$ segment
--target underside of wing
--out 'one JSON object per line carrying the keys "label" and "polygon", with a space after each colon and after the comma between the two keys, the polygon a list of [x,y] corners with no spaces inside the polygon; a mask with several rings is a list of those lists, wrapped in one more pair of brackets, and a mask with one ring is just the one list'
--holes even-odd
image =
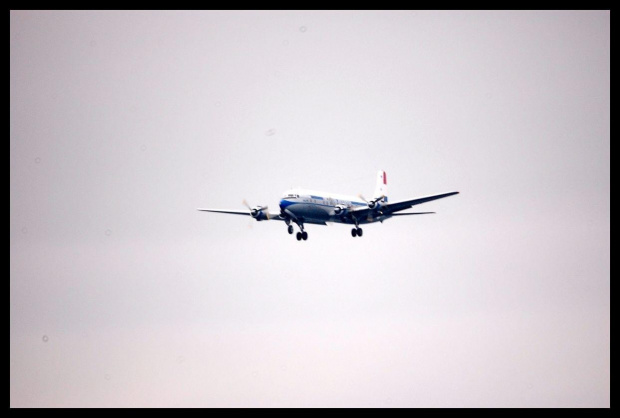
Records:
{"label": "underside of wing", "polygon": [[422,197],[414,199],[406,200],[402,201],[390,202],[386,205],[386,210],[392,213],[411,208],[416,205],[439,199],[451,196],[460,193],[455,191],[441,194]]}
{"label": "underside of wing", "polygon": [[372,209],[368,207],[360,207],[353,210],[348,214],[352,219],[363,220],[367,222],[384,219],[391,216],[402,216],[413,215],[432,214],[436,212],[421,212],[395,213],[397,212],[408,209],[416,205],[454,195],[460,192],[449,192],[441,194],[421,197],[413,199],[383,203],[384,202],[379,202],[379,207]]}
{"label": "underside of wing", "polygon": [[358,207],[360,208],[356,208],[350,212],[353,217],[360,219],[365,219],[372,216],[373,212],[373,210],[367,207]]}
{"label": "underside of wing", "polygon": [[412,212],[408,213],[395,213],[391,216],[397,216],[414,215],[431,214],[435,214],[435,212]]}
{"label": "underside of wing", "polygon": [[270,211],[268,220],[278,220],[283,221],[286,219],[279,213],[275,213],[271,212]]}
{"label": "underside of wing", "polygon": [[278,213],[274,213],[263,211],[258,211],[254,214],[250,211],[229,210],[221,209],[198,208],[197,210],[201,211],[219,213],[229,214],[250,216],[255,219],[259,221],[270,220],[279,220],[283,221],[285,219]]}

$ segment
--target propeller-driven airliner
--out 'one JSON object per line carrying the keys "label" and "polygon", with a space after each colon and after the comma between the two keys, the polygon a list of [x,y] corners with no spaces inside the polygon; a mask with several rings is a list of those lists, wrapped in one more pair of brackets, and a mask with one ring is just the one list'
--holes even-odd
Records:
{"label": "propeller-driven airliner", "polygon": [[406,200],[388,201],[387,192],[387,176],[385,171],[381,170],[377,174],[375,191],[372,199],[368,200],[360,194],[356,197],[305,189],[291,189],[285,192],[279,203],[280,212],[269,212],[268,207],[259,205],[251,207],[244,199],[243,203],[248,210],[233,210],[197,208],[201,211],[250,216],[257,221],[277,220],[285,222],[289,235],[294,233],[293,223],[297,225],[300,231],[295,235],[298,241],[309,239],[304,227],[305,224],[325,225],[329,222],[349,224],[354,226],[351,232],[352,237],[362,237],[363,231],[360,225],[377,222],[381,222],[394,216],[432,214],[436,212],[399,212],[420,204],[458,194],[456,191]]}

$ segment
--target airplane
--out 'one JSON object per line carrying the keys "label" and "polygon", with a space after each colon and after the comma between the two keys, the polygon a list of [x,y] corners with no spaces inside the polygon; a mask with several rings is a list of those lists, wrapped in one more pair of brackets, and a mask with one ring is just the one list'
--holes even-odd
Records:
{"label": "airplane", "polygon": [[352,237],[363,237],[363,230],[360,225],[377,222],[382,222],[394,216],[432,214],[436,212],[417,212],[397,213],[416,205],[458,194],[456,191],[406,200],[394,201],[388,201],[387,192],[387,176],[385,171],[379,170],[377,174],[375,191],[372,199],[367,200],[361,194],[356,197],[298,188],[291,189],[285,192],[279,203],[280,212],[269,212],[268,207],[259,205],[251,208],[244,199],[243,204],[249,209],[244,211],[219,209],[197,208],[201,211],[250,216],[257,221],[277,220],[285,222],[289,234],[294,234],[293,222],[299,227],[296,237],[298,241],[307,240],[308,235],[304,228],[305,224],[325,225],[329,222],[355,225],[351,231]]}

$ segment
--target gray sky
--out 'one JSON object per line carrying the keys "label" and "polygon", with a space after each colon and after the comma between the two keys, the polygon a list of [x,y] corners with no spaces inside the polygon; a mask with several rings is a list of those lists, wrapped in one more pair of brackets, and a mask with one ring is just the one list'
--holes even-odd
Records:
{"label": "gray sky", "polygon": [[[610,11],[234,12],[52,12],[12,11],[10,22],[10,406],[133,406],[610,407]],[[297,242],[280,222],[253,222],[248,218],[198,212],[197,207],[242,208],[242,199],[276,209],[281,193],[292,185],[348,194],[372,194],[376,169],[387,170],[390,200],[458,190],[462,194],[416,207],[438,214],[395,219],[365,227],[364,238],[352,239],[347,225],[308,226],[309,241]]]}

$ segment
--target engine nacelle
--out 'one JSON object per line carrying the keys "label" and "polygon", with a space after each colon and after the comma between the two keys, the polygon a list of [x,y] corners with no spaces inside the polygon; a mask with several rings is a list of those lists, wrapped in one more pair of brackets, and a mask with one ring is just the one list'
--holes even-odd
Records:
{"label": "engine nacelle", "polygon": [[267,209],[266,207],[256,206],[258,207],[251,208],[250,211],[251,216],[258,221],[267,220],[269,219],[268,213],[263,211]]}
{"label": "engine nacelle", "polygon": [[346,213],[347,209],[348,209],[346,205],[341,204],[334,206],[334,211],[335,215],[342,215]]}
{"label": "engine nacelle", "polygon": [[382,204],[378,199],[377,200],[373,200],[368,202],[368,208],[372,210],[376,210],[380,208],[381,208]]}

